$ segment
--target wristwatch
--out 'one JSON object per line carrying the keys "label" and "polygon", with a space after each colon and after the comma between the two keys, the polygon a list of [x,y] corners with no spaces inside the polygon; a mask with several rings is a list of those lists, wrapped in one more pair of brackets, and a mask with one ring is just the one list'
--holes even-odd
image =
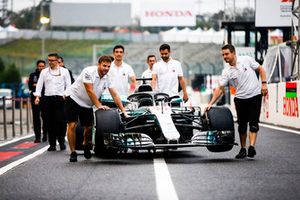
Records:
{"label": "wristwatch", "polygon": [[260,82],[263,84],[264,84],[268,83],[265,81]]}

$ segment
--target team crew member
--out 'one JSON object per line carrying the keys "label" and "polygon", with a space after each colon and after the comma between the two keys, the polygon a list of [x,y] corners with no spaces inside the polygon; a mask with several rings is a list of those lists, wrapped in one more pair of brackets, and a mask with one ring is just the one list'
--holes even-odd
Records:
{"label": "team crew member", "polygon": [[[152,78],[152,72],[153,66],[156,62],[156,58],[155,55],[148,55],[147,60],[148,68],[143,72],[141,77],[144,78]],[[146,81],[146,83],[150,83],[151,85],[151,81]]]}
{"label": "team crew member", "polygon": [[[41,127],[43,127],[43,136],[42,141],[45,142],[47,141],[47,135],[46,122],[42,106],[42,99],[40,105],[35,105],[34,103],[35,97],[33,93],[36,91],[36,85],[38,81],[40,74],[41,71],[45,68],[46,62],[43,60],[38,60],[36,63],[36,68],[35,72],[31,73],[29,77],[28,86],[30,91],[31,103],[33,118],[33,122],[35,138],[34,142],[37,143],[41,142]],[[42,96],[44,95],[44,91],[42,91]],[[43,121],[41,123],[41,117]]]}
{"label": "team crew member", "polygon": [[64,61],[63,57],[59,56],[58,61],[59,66],[64,68],[68,69],[71,80],[71,84],[75,82],[75,79],[74,78],[71,70],[65,67]]}
{"label": "team crew member", "polygon": [[178,95],[179,82],[183,92],[183,98],[184,102],[188,101],[188,95],[187,93],[185,81],[183,75],[181,64],[179,61],[175,60],[170,57],[171,49],[169,45],[167,44],[162,44],[159,49],[162,60],[161,60],[153,65],[152,76],[152,83],[151,83],[153,90],[157,90],[158,92],[162,92],[168,94],[170,97]]}
{"label": "team crew member", "polygon": [[70,156],[70,162],[77,162],[77,154],[75,150],[76,137],[75,132],[76,127],[79,116],[80,124],[84,127],[84,138],[83,142],[84,150],[84,157],[89,160],[92,156],[90,150],[90,144],[88,140],[92,127],[94,119],[93,108],[91,107],[95,106],[98,109],[106,110],[110,108],[103,105],[99,102],[99,98],[104,91],[108,89],[116,104],[125,115],[126,116],[125,110],[119,97],[116,90],[114,89],[110,78],[107,74],[110,69],[111,64],[112,60],[110,56],[101,56],[98,61],[98,66],[91,66],[87,67],[82,71],[80,75],[72,85],[67,92],[66,103],[66,112],[68,125],[67,132],[68,139],[71,153]]}
{"label": "team crew member", "polygon": [[118,93],[118,94],[127,96],[129,91],[128,88],[128,83],[130,78],[130,80],[131,88],[134,90],[136,86],[136,77],[132,67],[123,61],[124,51],[124,47],[121,45],[117,45],[113,48],[113,52],[114,60],[111,65],[111,67],[109,71],[109,75],[111,78],[112,82]]}
{"label": "team crew member", "polygon": [[42,70],[36,87],[36,92],[33,94],[36,96],[35,103],[37,106],[40,102],[41,93],[43,86],[45,89],[45,95],[44,99],[45,111],[45,115],[47,123],[49,146],[48,151],[56,151],[56,138],[58,141],[60,146],[60,150],[66,150],[65,141],[65,134],[64,128],[65,124],[64,107],[64,95],[65,91],[71,84],[70,76],[68,70],[59,66],[58,63],[58,57],[59,57],[57,53],[53,53],[48,55],[49,67]]}
{"label": "team crew member", "polygon": [[[219,86],[215,90],[213,96],[206,109],[209,110],[211,107],[224,92],[224,87],[229,84],[236,89],[236,94],[234,100],[237,116],[238,126],[238,130],[240,138],[241,148],[239,152],[236,156],[237,159],[245,158],[247,156],[253,158],[256,154],[255,146],[257,135],[258,130],[259,132],[259,125],[258,125],[260,113],[262,94],[264,97],[267,93],[266,74],[264,68],[251,57],[247,56],[236,56],[234,45],[228,44],[222,47],[222,55],[225,62],[229,64],[223,70],[221,78],[219,82]],[[249,122],[249,135],[250,145],[248,149],[248,155],[246,150],[247,128]],[[258,72],[261,79],[261,85],[255,72],[256,71]]]}

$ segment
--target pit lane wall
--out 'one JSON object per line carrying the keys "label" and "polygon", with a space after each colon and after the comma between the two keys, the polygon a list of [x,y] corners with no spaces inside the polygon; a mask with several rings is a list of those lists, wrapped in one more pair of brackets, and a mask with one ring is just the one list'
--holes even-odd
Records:
{"label": "pit lane wall", "polygon": [[[300,117],[299,112],[300,104],[299,100],[300,96],[300,81],[294,81],[290,82],[284,82],[268,84],[268,94],[262,99],[262,103],[260,121],[270,124],[299,129],[300,129]],[[236,116],[235,107],[233,101],[235,95],[231,95],[231,109],[234,116]]]}

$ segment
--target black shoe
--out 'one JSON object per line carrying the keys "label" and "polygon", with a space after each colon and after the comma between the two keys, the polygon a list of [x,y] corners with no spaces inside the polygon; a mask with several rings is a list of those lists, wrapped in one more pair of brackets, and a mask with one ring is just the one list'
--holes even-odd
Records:
{"label": "black shoe", "polygon": [[72,162],[77,162],[77,153],[75,152],[71,152],[69,161]]}
{"label": "black shoe", "polygon": [[86,159],[90,159],[92,156],[91,152],[90,151],[90,146],[88,143],[87,145],[83,145],[84,151],[84,156]]}
{"label": "black shoe", "polygon": [[35,138],[34,143],[40,143],[42,141],[40,139],[36,139]]}
{"label": "black shoe", "polygon": [[60,144],[60,149],[61,151],[66,150],[66,148],[65,144]]}
{"label": "black shoe", "polygon": [[47,136],[43,136],[42,141],[42,142],[46,142],[47,140]]}
{"label": "black shoe", "polygon": [[246,149],[245,148],[241,148],[239,152],[235,157],[237,159],[241,159],[246,157],[247,155]]}
{"label": "black shoe", "polygon": [[55,146],[51,146],[46,150],[49,151],[56,151],[56,147]]}
{"label": "black shoe", "polygon": [[256,151],[254,147],[253,146],[249,146],[248,151],[248,155],[247,156],[251,158],[252,158],[256,155]]}

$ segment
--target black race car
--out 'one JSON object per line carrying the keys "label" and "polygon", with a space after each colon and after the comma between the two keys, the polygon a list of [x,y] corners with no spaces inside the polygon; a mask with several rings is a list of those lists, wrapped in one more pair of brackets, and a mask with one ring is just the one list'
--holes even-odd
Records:
{"label": "black race car", "polygon": [[[136,92],[130,96],[123,102],[126,106],[129,117],[125,118],[116,108],[109,110],[99,110],[95,111],[95,128],[93,132],[93,141],[94,151],[96,155],[103,156],[123,152],[127,152],[128,148],[135,151],[143,149],[155,152],[158,149],[175,149],[183,147],[205,146],[210,152],[223,152],[231,150],[235,144],[235,136],[233,116],[228,108],[219,106],[213,107],[207,112],[201,113],[200,107],[194,106],[195,107],[182,106],[182,101],[179,96],[171,97],[164,93],[158,93],[152,92],[151,86],[145,84],[140,86]],[[76,131],[77,139],[76,149],[81,149],[83,131],[79,124]],[[112,99],[107,97],[102,97],[101,102],[111,107],[115,107]]]}

